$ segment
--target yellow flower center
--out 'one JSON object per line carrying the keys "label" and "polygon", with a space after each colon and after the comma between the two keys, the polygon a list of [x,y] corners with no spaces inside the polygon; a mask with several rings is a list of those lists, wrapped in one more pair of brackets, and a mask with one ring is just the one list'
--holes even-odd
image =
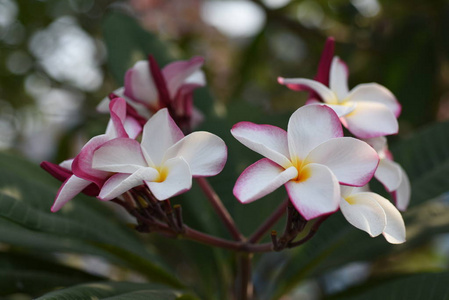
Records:
{"label": "yellow flower center", "polygon": [[291,180],[298,182],[303,182],[307,180],[311,175],[309,170],[304,167],[308,164],[304,161],[301,161],[298,157],[294,157],[291,162],[293,167],[294,167],[297,169],[298,173],[297,177]]}
{"label": "yellow flower center", "polygon": [[159,174],[158,178],[156,178],[155,182],[164,182],[168,175],[168,170],[167,168],[163,166],[158,166],[160,167],[156,167],[156,171],[157,170]]}

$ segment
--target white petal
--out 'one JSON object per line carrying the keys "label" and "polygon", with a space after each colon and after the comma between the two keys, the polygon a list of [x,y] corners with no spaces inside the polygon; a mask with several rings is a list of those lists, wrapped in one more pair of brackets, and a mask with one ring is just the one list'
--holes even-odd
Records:
{"label": "white petal", "polygon": [[343,105],[335,104],[323,104],[331,108],[336,113],[338,117],[342,117],[349,114],[355,110],[356,106],[354,103],[348,103],[346,104],[341,104]]}
{"label": "white petal", "polygon": [[56,212],[63,207],[66,203],[72,199],[81,192],[88,186],[92,183],[91,182],[80,178],[74,175],[72,175],[63,183],[58,191],[55,201],[51,209],[52,212]]}
{"label": "white petal", "polygon": [[362,186],[368,183],[373,176],[379,161],[378,155],[374,149],[366,143],[357,139],[348,137],[337,138],[331,139],[321,144],[312,150],[305,160],[306,163],[318,163],[327,166],[334,174],[340,183],[348,185],[358,186]]}
{"label": "white petal", "polygon": [[187,163],[183,158],[177,157],[166,161],[163,167],[165,169],[163,174],[160,174],[159,178],[154,179],[161,182],[156,182],[153,180],[146,180],[145,182],[155,197],[159,200],[164,200],[182,193],[190,189],[192,184],[192,176],[189,167]]}
{"label": "white petal", "polygon": [[347,101],[362,102],[372,102],[382,104],[386,106],[397,118],[401,111],[401,107],[399,103],[396,99],[392,92],[385,87],[376,83],[359,84],[354,88],[351,91],[346,99]]}
{"label": "white petal", "polygon": [[227,156],[227,149],[223,140],[217,136],[208,132],[201,131],[203,132],[196,132],[189,134],[167,150],[164,160],[176,157],[182,157],[189,165],[192,176],[212,176],[218,174],[223,168],[226,162]]}
{"label": "white petal", "polygon": [[124,128],[129,137],[129,138],[134,139],[139,135],[142,130],[142,127],[137,120],[132,117],[127,116],[123,125],[124,125]]}
{"label": "white petal", "polygon": [[353,193],[356,188],[355,188],[352,186],[340,185],[340,192],[342,197],[345,198],[347,196],[348,196]]}
{"label": "white petal", "polygon": [[145,180],[153,180],[159,176],[158,171],[152,168],[147,167],[145,168],[143,167],[131,174],[125,174],[119,173],[114,175],[107,180],[103,186],[98,197],[101,200],[107,201],[113,199],[117,197],[136,186],[142,185]]}
{"label": "white petal", "polygon": [[298,87],[295,89],[302,89],[316,92],[322,99],[326,103],[331,104],[335,104],[339,102],[334,92],[320,82],[308,79],[300,78],[278,78],[278,82],[283,85],[290,86],[292,85]]}
{"label": "white petal", "polygon": [[382,183],[388,192],[391,192],[398,189],[402,179],[402,175],[400,165],[395,162],[388,159],[381,159],[378,167],[375,173],[375,177],[378,181]]}
{"label": "white petal", "polygon": [[385,136],[381,136],[379,137],[364,139],[365,143],[366,142],[375,149],[376,153],[377,151],[380,156],[387,150],[387,139]]}
{"label": "white petal", "polygon": [[149,61],[138,61],[133,67],[132,69],[128,70],[125,76],[125,95],[135,100],[148,105],[156,105],[158,98],[157,90],[153,79],[149,69]]}
{"label": "white petal", "polygon": [[238,178],[233,190],[235,196],[241,203],[249,203],[258,199],[272,192],[293,178],[297,177],[297,168],[291,167],[286,170],[275,163],[266,158],[264,158],[251,165],[247,168],[244,171]]}
{"label": "white petal", "polygon": [[380,235],[386,229],[387,218],[382,206],[375,200],[377,199],[373,197],[374,193],[357,193],[346,197],[345,199],[341,199],[340,208],[343,214],[350,224],[366,232],[373,237]]}
{"label": "white petal", "polygon": [[396,206],[399,210],[404,211],[406,210],[409,204],[411,195],[411,188],[409,179],[405,171],[402,167],[400,167],[401,171],[401,182],[397,190],[393,193],[395,198]]}
{"label": "white petal", "polygon": [[71,159],[65,160],[58,165],[61,166],[61,167],[71,171],[72,169],[72,164],[74,159],[73,158]]}
{"label": "white petal", "polygon": [[325,106],[311,105],[307,105],[295,111],[290,118],[288,125],[288,145],[291,160],[303,160],[309,153],[313,149],[320,144],[330,139],[343,136],[342,128],[339,119],[332,109]]}
{"label": "white petal", "polygon": [[386,220],[387,224],[383,232],[383,234],[387,241],[393,244],[399,244],[405,242],[406,238],[406,234],[405,225],[402,217],[400,213],[394,205],[389,201],[381,196],[377,194],[373,194],[373,196],[379,204],[383,209],[386,215]]}
{"label": "white petal", "polygon": [[341,100],[346,98],[349,92],[348,85],[348,69],[346,64],[338,57],[334,57],[332,63],[330,71],[330,80],[329,85],[331,90],[336,93],[337,97]]}
{"label": "white petal", "polygon": [[328,167],[318,164],[311,163],[302,168],[299,181],[293,180],[286,183],[286,188],[290,199],[300,214],[307,220],[315,218],[319,216],[335,212],[338,208],[340,196],[340,188],[337,179]]}
{"label": "white petal", "polygon": [[128,173],[132,173],[143,167],[149,167],[145,160],[141,151],[140,143],[132,139],[118,138],[107,142],[97,149],[94,153],[92,162],[92,166],[94,169],[111,172]]}
{"label": "white petal", "polygon": [[[102,113],[108,113],[109,111],[109,106],[110,100],[109,96],[103,98],[96,108],[97,112]],[[117,96],[125,99],[129,104],[130,101],[128,100],[130,99],[125,96],[124,95],[124,87],[121,87],[113,91],[113,94],[117,95]]]}
{"label": "white petal", "polygon": [[248,122],[240,122],[235,124],[231,130],[231,134],[240,142],[252,150],[268,158],[286,169],[291,164],[288,158],[289,156],[287,132],[284,130],[275,126],[269,125],[261,125]]}
{"label": "white petal", "polygon": [[149,120],[145,125],[143,130],[141,146],[142,146],[143,153],[148,163],[152,162],[155,166],[159,166],[161,164],[166,151],[185,136],[170,116],[166,108],[160,110],[154,115]]}
{"label": "white petal", "polygon": [[372,102],[358,102],[354,111],[342,118],[342,122],[348,129],[352,133],[357,137],[365,139],[387,135],[396,134],[398,131],[398,123],[393,113],[383,104]]}

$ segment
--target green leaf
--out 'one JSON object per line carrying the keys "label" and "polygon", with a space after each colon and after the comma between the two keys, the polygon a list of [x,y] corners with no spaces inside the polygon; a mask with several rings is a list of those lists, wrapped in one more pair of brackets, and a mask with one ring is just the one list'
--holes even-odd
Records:
{"label": "green leaf", "polygon": [[172,300],[178,299],[183,296],[184,292],[173,290],[169,290],[165,287],[161,285],[142,283],[120,282],[94,282],[96,283],[83,284],[51,292],[36,299],[37,300],[58,300],[63,299],[68,300],[89,299],[107,300],[137,299]]}
{"label": "green leaf", "polygon": [[145,60],[149,54],[153,55],[161,67],[170,62],[167,47],[159,41],[155,35],[143,29],[133,17],[124,14],[117,11],[113,11],[106,16],[103,22],[103,34],[108,53],[107,60],[108,66],[116,81],[119,85],[123,85],[126,71],[131,68],[136,61],[141,60]]}
{"label": "green leaf", "polygon": [[449,281],[449,275],[448,271],[443,273],[430,273],[407,276],[402,278],[391,280],[378,286],[363,292],[359,292],[352,296],[332,297],[332,299],[339,300],[361,299],[368,300],[375,300],[379,299],[388,300],[405,299],[410,300],[433,299],[449,299],[449,293],[447,284]]}
{"label": "green leaf", "polygon": [[[51,213],[50,208],[59,184],[55,179],[52,184],[48,184],[48,174],[37,166],[10,154],[0,153],[0,183],[0,223],[4,224],[0,229],[0,242],[37,249],[44,249],[48,251],[62,251],[84,253],[100,255],[118,264],[137,269],[150,279],[178,287],[182,286],[176,278],[168,273],[159,262],[152,249],[147,249],[134,233],[115,217],[114,213],[103,203],[95,199],[80,195],[71,201],[60,211],[56,213]],[[142,268],[143,264],[147,268]]]}
{"label": "green leaf", "polygon": [[103,278],[96,276],[58,264],[48,259],[44,259],[33,255],[13,253],[0,253],[0,296],[4,296],[15,293],[24,293],[36,296],[53,289],[65,286],[69,286],[85,282],[97,281]]}
{"label": "green leaf", "polygon": [[449,122],[436,123],[416,133],[408,139],[399,142],[392,147],[392,151],[395,159],[405,170],[410,178],[412,189],[412,194],[410,206],[418,205],[424,201],[436,197],[449,190]]}

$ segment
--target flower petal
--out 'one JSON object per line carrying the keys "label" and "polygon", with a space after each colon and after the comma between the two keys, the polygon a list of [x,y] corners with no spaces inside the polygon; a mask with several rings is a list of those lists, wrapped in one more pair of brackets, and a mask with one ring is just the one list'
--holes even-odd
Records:
{"label": "flower petal", "polygon": [[335,93],[340,101],[346,98],[349,92],[348,85],[348,68],[346,64],[338,57],[334,57],[332,63],[330,71],[330,81],[329,85],[331,90]]}
{"label": "flower petal", "polygon": [[152,77],[149,70],[149,62],[141,60],[137,62],[133,67],[126,72],[125,79],[125,90],[124,95],[140,103],[152,106],[157,104],[158,96],[156,86]]}
{"label": "flower petal", "polygon": [[270,160],[266,158],[264,158],[251,165],[243,171],[243,173],[238,178],[233,190],[234,196],[242,203],[250,203],[272,192],[293,178],[297,177],[298,173],[296,168],[291,167],[286,170]]}
{"label": "flower petal", "polygon": [[404,169],[400,166],[399,166],[401,170],[401,182],[397,190],[393,192],[393,196],[395,200],[396,207],[401,211],[405,211],[407,208],[409,204],[411,195],[411,188],[409,179]]}
{"label": "flower petal", "polygon": [[323,104],[325,105],[328,107],[329,107],[336,113],[338,117],[342,117],[349,114],[354,111],[354,110],[356,107],[357,106],[352,103],[348,103],[350,104],[341,105],[335,104],[336,105],[330,104]]}
{"label": "flower petal", "polygon": [[[155,197],[159,200],[164,200],[182,193],[190,189],[192,184],[192,175],[188,163],[181,157],[177,157],[168,160],[164,163],[164,167],[167,173],[163,181],[159,182],[156,182],[152,180],[146,180],[145,182]],[[159,176],[156,180],[161,178]]]}
{"label": "flower petal", "polygon": [[307,220],[315,218],[319,216],[329,214],[335,212],[338,208],[340,197],[340,188],[337,180],[335,176],[329,168],[323,165],[311,163],[302,168],[300,176],[303,177],[298,181],[292,180],[286,183],[286,188],[291,201],[301,215]]}
{"label": "flower petal", "polygon": [[126,101],[122,98],[115,98],[110,101],[109,108],[111,118],[109,122],[105,133],[110,139],[118,137],[129,137],[124,128],[124,124],[126,117]]}
{"label": "flower petal", "polygon": [[328,37],[325,46],[321,55],[317,73],[314,79],[319,82],[325,85],[325,86],[329,86],[329,82],[330,72],[331,65],[334,54],[335,43],[335,39],[332,37]]}
{"label": "flower petal", "polygon": [[106,181],[102,188],[98,197],[101,200],[106,201],[111,200],[117,197],[136,186],[142,185],[145,180],[153,180],[159,176],[158,171],[152,168],[148,167],[143,167],[131,174],[127,174],[119,173],[112,176]]}
{"label": "flower petal", "polygon": [[363,193],[358,193],[350,195],[340,201],[340,208],[344,216],[348,221],[351,224],[357,228],[366,232],[373,237],[380,235],[385,230],[387,222],[387,217],[381,205],[376,200],[374,193],[367,192]]}
{"label": "flower petal", "polygon": [[388,159],[381,159],[378,167],[375,173],[375,178],[384,185],[385,189],[389,192],[391,192],[398,189],[402,179],[402,174],[400,166],[395,162]]}
{"label": "flower petal", "polygon": [[372,102],[358,102],[354,111],[350,114],[342,118],[342,122],[348,129],[352,133],[357,137],[365,139],[387,135],[396,134],[398,131],[398,123],[393,113],[383,104]]}
{"label": "flower petal", "polygon": [[385,213],[386,217],[386,226],[383,232],[384,236],[388,242],[394,244],[398,244],[402,243],[406,241],[406,231],[404,222],[402,217],[400,213],[396,207],[389,201],[383,197],[377,194],[373,194],[373,196],[378,203],[383,209]]}
{"label": "flower petal", "polygon": [[202,57],[196,56],[187,61],[177,61],[167,65],[163,68],[162,73],[167,83],[167,85],[171,98],[175,97],[179,88],[186,83],[196,83],[204,85],[205,84],[204,77],[198,74],[203,72],[199,71],[205,61]]}
{"label": "flower petal", "polygon": [[169,148],[182,139],[184,135],[169,114],[167,109],[165,108],[158,111],[146,124],[143,131],[141,144],[143,153],[148,163],[152,162],[155,166],[159,166],[162,162],[165,153]]}
{"label": "flower petal", "polygon": [[385,87],[376,83],[367,83],[358,85],[352,89],[347,97],[346,101],[361,102],[370,102],[379,103],[387,106],[390,111],[392,111],[396,118],[400,115],[401,111],[401,105],[396,99],[392,92]]}
{"label": "flower petal", "polygon": [[301,91],[306,90],[312,92],[316,92],[322,99],[325,103],[334,104],[338,103],[338,100],[334,92],[320,82],[308,79],[300,78],[285,78],[279,77],[278,80],[279,83],[285,85],[289,88],[293,90]]}
{"label": "flower petal", "polygon": [[87,187],[91,184],[91,182],[80,178],[76,176],[72,175],[63,183],[59,189],[54,203],[51,208],[51,212],[56,212],[63,207],[66,203],[72,199],[81,192]]}
{"label": "flower petal", "polygon": [[299,159],[302,160],[308,155],[310,151],[320,144],[330,139],[343,136],[342,128],[338,118],[331,108],[321,105],[307,105],[295,111],[290,118],[288,125],[288,145],[291,160]]}
{"label": "flower petal", "polygon": [[72,172],[68,169],[59,165],[46,161],[42,161],[40,165],[43,169],[58,180],[63,182],[64,181],[71,176],[72,176]]}
{"label": "flower petal", "polygon": [[374,148],[377,153],[378,151],[379,156],[381,157],[387,149],[387,139],[385,136],[382,136],[373,138],[365,139],[363,140],[368,143],[370,146]]}
{"label": "flower petal", "polygon": [[327,166],[334,174],[340,183],[347,185],[358,186],[362,186],[368,183],[373,176],[379,161],[377,153],[373,148],[366,143],[357,139],[349,137],[342,137],[328,140],[314,148],[306,158],[304,162],[311,163],[318,163]]}
{"label": "flower petal", "polygon": [[285,168],[291,165],[289,158],[288,160],[289,155],[287,133],[285,130],[271,125],[261,125],[248,122],[240,122],[235,124],[231,130],[231,134],[240,142],[252,150],[268,158],[279,165]]}
{"label": "flower petal", "polygon": [[92,161],[92,166],[94,169],[111,172],[127,173],[131,173],[135,172],[143,167],[149,167],[143,156],[140,145],[136,140],[123,138],[116,138],[105,143],[96,150],[95,150]]}
{"label": "flower petal", "polygon": [[98,170],[92,168],[92,162],[94,151],[98,149],[102,145],[108,141],[109,141],[109,137],[105,135],[100,135],[94,137],[86,143],[86,144],[75,158],[72,164],[72,171],[76,176],[81,178],[95,183],[99,187],[101,187],[105,180],[109,176],[109,172]]}
{"label": "flower petal", "polygon": [[212,176],[220,173],[226,163],[227,155],[227,149],[223,140],[217,136],[208,132],[201,131],[203,132],[196,132],[189,134],[167,150],[164,161],[175,157],[182,157],[189,165],[191,174],[194,176]]}

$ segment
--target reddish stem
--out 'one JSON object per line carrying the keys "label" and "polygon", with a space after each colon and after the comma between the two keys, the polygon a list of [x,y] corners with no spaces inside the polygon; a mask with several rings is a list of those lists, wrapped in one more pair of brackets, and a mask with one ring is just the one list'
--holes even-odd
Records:
{"label": "reddish stem", "polygon": [[274,224],[285,214],[288,204],[289,199],[288,198],[281,203],[281,204],[264,223],[256,230],[248,240],[248,241],[252,243],[256,243],[262,238],[265,233],[269,231]]}

